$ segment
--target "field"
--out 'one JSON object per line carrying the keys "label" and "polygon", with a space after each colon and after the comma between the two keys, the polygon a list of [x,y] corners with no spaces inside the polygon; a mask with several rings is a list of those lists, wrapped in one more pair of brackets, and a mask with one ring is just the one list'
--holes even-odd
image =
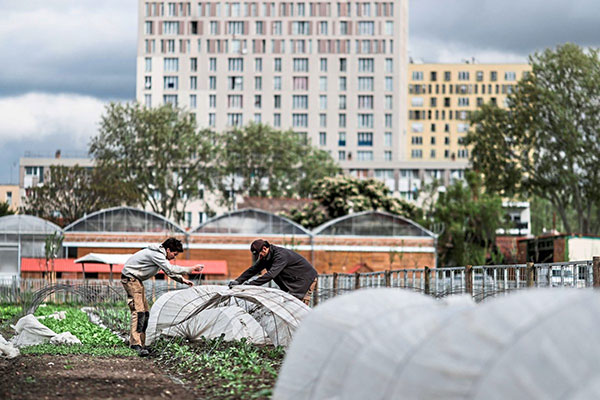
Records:
{"label": "field", "polygon": [[[244,341],[226,342],[219,339],[190,343],[183,339],[161,338],[150,347],[151,353],[149,358],[139,358],[117,335],[125,336],[128,331],[128,311],[125,305],[104,306],[96,310],[102,324],[111,329],[101,327],[91,322],[89,316],[76,305],[46,305],[38,308],[36,316],[49,315],[57,311],[66,311],[66,317],[63,321],[47,318],[40,321],[57,333],[69,331],[81,340],[83,344],[74,346],[45,344],[21,348],[21,356],[12,360],[0,359],[0,398],[4,399],[83,398],[115,398],[124,399],[186,397],[213,399],[265,399],[270,397],[284,354],[283,348],[278,347],[253,345]],[[6,339],[13,335],[7,323],[15,321],[21,311],[19,307],[8,305],[0,305],[0,331]]]}

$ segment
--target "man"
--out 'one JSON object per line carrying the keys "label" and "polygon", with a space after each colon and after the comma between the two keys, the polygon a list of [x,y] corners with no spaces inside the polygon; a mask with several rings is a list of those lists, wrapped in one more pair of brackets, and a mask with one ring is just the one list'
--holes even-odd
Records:
{"label": "man", "polygon": [[294,251],[281,247],[273,245],[262,239],[257,239],[251,245],[251,251],[253,255],[253,264],[237,278],[229,283],[229,288],[243,283],[260,272],[265,269],[266,273],[247,284],[252,285],[262,285],[272,280],[284,291],[289,293],[302,301],[308,305],[313,291],[316,284],[317,272],[311,264],[303,257]]}
{"label": "man", "polygon": [[178,282],[193,286],[191,282],[180,275],[192,272],[201,272],[203,268],[201,264],[191,267],[183,267],[172,265],[169,261],[175,259],[183,250],[182,242],[174,238],[169,238],[160,245],[152,245],[136,253],[127,260],[122,271],[121,280],[127,294],[128,305],[131,313],[130,347],[135,350],[143,357],[149,354],[145,347],[145,331],[147,327],[149,315],[149,309],[142,282],[154,276],[161,270],[168,276]]}

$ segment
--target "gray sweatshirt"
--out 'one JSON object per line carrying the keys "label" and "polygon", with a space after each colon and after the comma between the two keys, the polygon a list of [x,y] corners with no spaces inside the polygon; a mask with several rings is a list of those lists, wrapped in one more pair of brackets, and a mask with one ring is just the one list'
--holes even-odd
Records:
{"label": "gray sweatshirt", "polygon": [[162,269],[166,275],[178,282],[183,283],[180,274],[189,273],[190,269],[173,265],[166,259],[166,250],[160,245],[150,245],[150,246],[137,252],[127,260],[121,274],[131,277],[136,278],[142,281],[146,280],[157,274]]}

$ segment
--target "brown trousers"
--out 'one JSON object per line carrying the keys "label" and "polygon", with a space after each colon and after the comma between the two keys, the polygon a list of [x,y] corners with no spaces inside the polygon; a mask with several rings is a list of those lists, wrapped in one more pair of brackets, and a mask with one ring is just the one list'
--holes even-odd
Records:
{"label": "brown trousers", "polygon": [[145,294],[143,283],[138,279],[122,276],[121,281],[127,294],[127,303],[131,313],[130,346],[138,345],[143,347],[145,344],[145,332],[148,324],[149,312],[149,308]]}
{"label": "brown trousers", "polygon": [[318,278],[315,278],[315,279],[310,286],[302,301],[307,305],[309,305],[312,295],[312,294],[316,287],[317,286]]}

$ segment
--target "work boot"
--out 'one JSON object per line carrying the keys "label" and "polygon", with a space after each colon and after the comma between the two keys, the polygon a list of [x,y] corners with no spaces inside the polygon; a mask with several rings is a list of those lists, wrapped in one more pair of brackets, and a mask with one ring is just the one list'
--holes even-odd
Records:
{"label": "work boot", "polygon": [[130,348],[136,351],[140,357],[146,357],[149,355],[149,351],[141,346],[139,345],[134,345]]}

